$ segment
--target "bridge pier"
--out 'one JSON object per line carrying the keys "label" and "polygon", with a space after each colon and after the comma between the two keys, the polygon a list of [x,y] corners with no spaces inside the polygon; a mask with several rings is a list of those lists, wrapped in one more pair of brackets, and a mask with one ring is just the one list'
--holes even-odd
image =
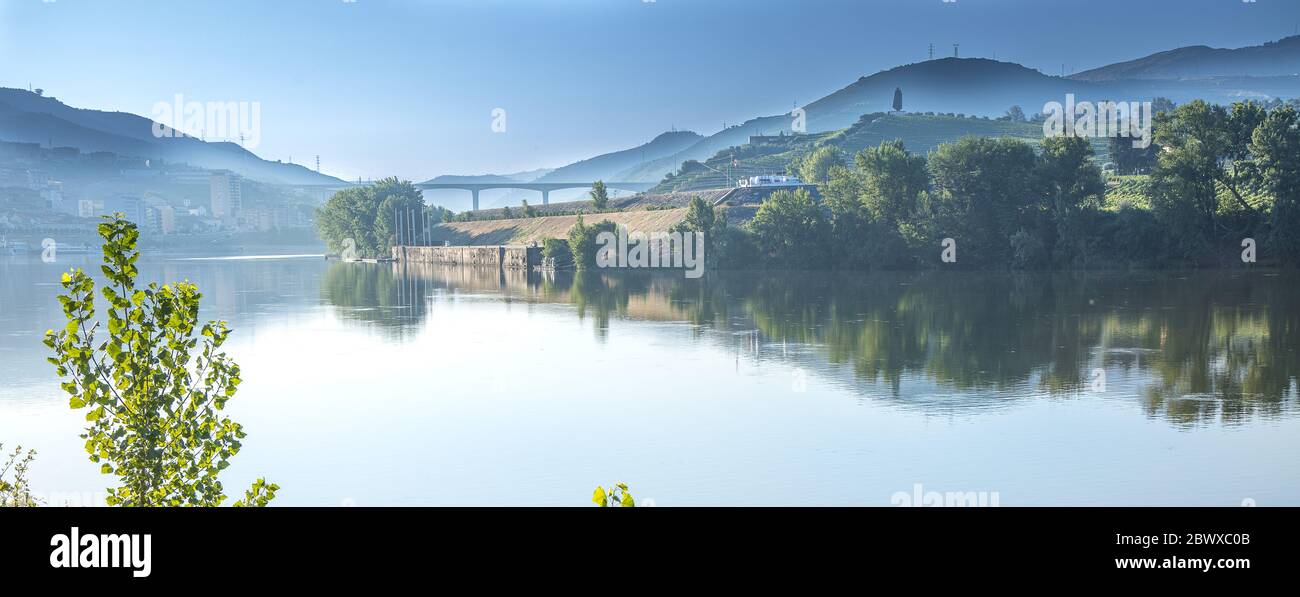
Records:
{"label": "bridge pier", "polygon": [[542,205],[549,205],[549,190],[544,189],[541,190],[542,196]]}
{"label": "bridge pier", "polygon": [[479,195],[480,191],[477,189],[471,189],[472,197],[472,207],[473,211],[479,211]]}

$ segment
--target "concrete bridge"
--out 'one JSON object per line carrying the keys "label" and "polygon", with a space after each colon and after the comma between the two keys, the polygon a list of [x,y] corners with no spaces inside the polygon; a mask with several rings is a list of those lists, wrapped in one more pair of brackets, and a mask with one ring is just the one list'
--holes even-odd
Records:
{"label": "concrete bridge", "polygon": [[[453,189],[466,190],[472,193],[473,210],[477,211],[479,207],[479,194],[481,190],[498,189],[519,189],[539,191],[542,196],[542,205],[549,205],[549,192],[557,190],[576,188],[590,188],[594,182],[522,182],[500,181],[485,183],[419,183],[414,185],[420,189],[433,190]],[[651,182],[605,182],[606,188],[636,192],[644,192],[658,184]]]}

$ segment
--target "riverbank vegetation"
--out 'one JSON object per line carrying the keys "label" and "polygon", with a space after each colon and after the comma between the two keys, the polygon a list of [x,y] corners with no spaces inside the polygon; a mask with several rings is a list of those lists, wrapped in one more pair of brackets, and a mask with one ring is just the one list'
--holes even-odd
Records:
{"label": "riverbank vegetation", "polygon": [[451,212],[437,206],[426,206],[421,191],[410,182],[391,177],[378,181],[371,186],[350,188],[336,193],[316,212],[317,231],[331,253],[341,254],[350,248],[356,251],[358,257],[368,258],[387,257],[400,236],[412,238],[423,238],[427,228],[452,218]]}
{"label": "riverbank vegetation", "polygon": [[603,220],[591,225],[586,225],[581,214],[577,219],[577,223],[570,229],[567,240],[567,244],[570,251],[572,264],[579,269],[590,269],[595,267],[598,248],[597,236],[603,232],[617,233],[617,226],[613,221]]}
{"label": "riverbank vegetation", "polygon": [[[820,149],[809,154],[796,168],[806,176],[824,179],[817,202],[807,191],[777,191],[764,201],[751,221],[725,247],[758,249],[719,257],[719,262],[742,268],[787,269],[903,269],[944,266],[971,269],[1030,269],[1116,267],[1182,267],[1239,265],[1244,261],[1291,266],[1300,256],[1300,137],[1296,110],[1286,105],[1269,109],[1248,102],[1226,107],[1196,101],[1157,115],[1154,160],[1149,178],[1122,183],[1122,192],[1133,194],[1121,202],[1107,202],[1107,185],[1088,139],[1063,137],[1043,139],[1038,147],[1017,138],[968,138],[943,144],[929,155],[912,154],[898,140],[860,151],[850,164],[835,164],[834,151]],[[943,260],[947,238],[955,250]]]}
{"label": "riverbank vegetation", "polygon": [[[13,452],[8,455],[0,466],[0,507],[34,507],[39,505],[39,501],[33,496],[28,479],[28,472],[37,452],[33,450],[24,450],[22,446],[17,446]],[[4,444],[0,441],[0,455],[3,455]]]}

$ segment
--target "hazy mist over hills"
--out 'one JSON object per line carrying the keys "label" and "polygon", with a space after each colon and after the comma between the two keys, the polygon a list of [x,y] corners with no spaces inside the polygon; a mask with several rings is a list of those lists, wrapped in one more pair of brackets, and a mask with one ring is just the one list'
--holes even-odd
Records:
{"label": "hazy mist over hills", "polygon": [[70,107],[51,97],[45,97],[28,90],[0,88],[0,141],[30,143],[56,147],[75,147],[84,153],[97,152],[110,152],[125,156],[170,162],[180,162],[207,169],[223,169],[235,171],[248,178],[263,182],[296,185],[341,184],[339,179],[317,173],[302,166],[264,160],[234,142],[206,142],[190,137],[154,137],[154,120],[131,114]]}
{"label": "hazy mist over hills", "polygon": [[703,137],[695,132],[687,131],[675,131],[661,134],[648,143],[626,150],[605,154],[570,164],[556,169],[538,180],[547,181],[567,182],[577,180],[592,180],[604,178],[615,180],[641,180],[634,178],[619,178],[625,176],[634,176],[633,171],[646,162],[673,155],[696,144]]}
{"label": "hazy mist over hills", "polygon": [[[1233,51],[1185,48],[1065,77],[1048,74],[1014,63],[981,58],[941,58],[892,68],[860,79],[805,106],[808,132],[815,133],[848,128],[864,114],[890,111],[895,87],[904,90],[904,111],[952,113],[997,117],[1016,104],[1029,114],[1037,113],[1047,101],[1063,101],[1067,93],[1084,100],[1146,101],[1163,96],[1180,103],[1199,98],[1225,104],[1245,98],[1300,97],[1300,75],[1283,73],[1300,68],[1300,38],[1294,37]],[[761,116],[706,136],[689,133],[666,133],[644,145],[587,159],[551,170],[538,180],[567,182],[596,179],[657,182],[688,160],[704,160],[727,148],[745,144],[751,135],[772,135],[792,132],[790,114]],[[518,197],[532,197],[526,193],[516,193],[492,203],[517,202]],[[464,197],[440,195],[455,204]]]}
{"label": "hazy mist over hills", "polygon": [[1293,36],[1261,45],[1234,49],[1212,48],[1203,45],[1180,48],[1158,53],[1134,60],[1085,71],[1070,76],[1071,79],[1086,81],[1111,81],[1121,79],[1172,79],[1190,77],[1234,76],[1239,77],[1271,77],[1300,75],[1300,36]]}
{"label": "hazy mist over hills", "polygon": [[[422,181],[443,174],[508,173],[556,167],[640,145],[669,130],[692,130],[706,136],[758,116],[784,114],[866,76],[925,60],[931,44],[936,58],[949,56],[959,42],[961,55],[1018,64],[1048,75],[1070,74],[1185,46],[1245,47],[1292,35],[1300,18],[1300,3],[1278,0],[1245,3],[1235,0],[963,0],[959,2],[879,0],[805,0],[793,6],[779,0],[470,2],[463,1],[346,2],[237,0],[185,5],[187,22],[229,23],[237,29],[210,28],[159,36],[155,17],[176,10],[166,1],[50,2],[0,1],[0,87],[43,88],[69,105],[148,116],[151,105],[180,94],[198,101],[257,101],[265,108],[262,141],[254,150],[260,157],[307,164],[320,154],[323,171],[348,181],[393,176]],[[509,113],[509,132],[490,130],[491,112],[499,107]],[[1066,34],[1092,28],[1123,30],[1123,35]]]}
{"label": "hazy mist over hills", "polygon": [[[1225,103],[1247,98],[1300,97],[1300,36],[1237,49],[1216,49],[1200,46],[1180,48],[1063,77],[1014,63],[983,58],[940,58],[899,66],[866,76],[805,105],[807,133],[818,133],[851,127],[863,114],[890,111],[894,88],[903,90],[903,111],[951,113],[996,117],[1015,104],[1031,115],[1048,101],[1060,101],[1068,94],[1091,100],[1144,101],[1163,96],[1181,102],[1199,98]],[[206,142],[191,137],[157,138],[152,132],[153,120],[132,114],[76,108],[26,90],[0,88],[0,140],[74,147],[84,152],[107,151],[122,155],[184,163],[208,169],[229,169],[263,182],[306,185],[342,183],[339,179],[317,173],[300,165],[265,160],[234,142]],[[545,181],[552,182],[611,180],[658,182],[689,160],[705,160],[728,148],[746,144],[750,136],[792,133],[790,113],[762,115],[705,135],[690,131],[668,131],[643,144],[554,167],[502,174],[467,175],[445,172],[429,182]],[[516,204],[522,199],[537,200],[536,194],[523,191],[487,191],[483,197],[485,206]],[[429,200],[462,209],[469,195],[455,191],[430,191]],[[580,195],[581,191],[555,193],[553,201]],[[775,98],[784,91],[774,84],[769,90]]]}

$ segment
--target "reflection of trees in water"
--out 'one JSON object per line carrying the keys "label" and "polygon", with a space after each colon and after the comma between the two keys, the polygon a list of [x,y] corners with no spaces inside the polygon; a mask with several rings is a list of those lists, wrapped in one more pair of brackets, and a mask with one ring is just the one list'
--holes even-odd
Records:
{"label": "reflection of trees in water", "polygon": [[[986,273],[714,274],[698,280],[686,280],[678,273],[536,273],[436,266],[359,267],[340,263],[327,274],[325,288],[332,303],[355,307],[405,307],[398,318],[386,310],[357,310],[348,317],[403,329],[424,317],[432,288],[446,288],[448,293],[484,292],[526,302],[572,304],[580,319],[592,318],[599,338],[607,336],[610,318],[694,323],[697,334],[764,358],[782,358],[762,349],[764,343],[807,345],[818,355],[807,365],[832,374],[847,365],[858,382],[885,383],[897,400],[917,401],[902,390],[904,380],[920,378],[948,389],[999,399],[1032,391],[1065,397],[1087,394],[1096,367],[1109,372],[1108,394],[1118,391],[1116,382],[1137,373],[1145,411],[1183,425],[1216,420],[1231,424],[1254,415],[1277,416],[1296,401],[1293,385],[1300,367],[1300,306],[1294,290],[1297,276],[1199,272],[1185,275],[1089,273],[1031,275]],[[981,406],[974,397],[964,403],[949,401],[948,407]],[[755,329],[760,337],[740,336]]]}
{"label": "reflection of trees in water", "polygon": [[326,271],[321,284],[321,296],[344,319],[370,325],[396,337],[404,337],[421,327],[428,312],[428,300],[435,287],[426,278],[412,274],[399,264],[374,264],[334,262]]}
{"label": "reflection of trees in water", "polygon": [[926,274],[878,274],[830,277],[808,276],[795,281],[767,280],[747,300],[759,328],[770,337],[825,346],[830,363],[850,364],[861,379],[887,382],[897,398],[904,376],[920,374],[943,385],[958,389],[1008,390],[1024,384],[1038,371],[1046,388],[1065,392],[1083,382],[1083,365],[1098,336],[1097,326],[1074,310],[1060,308],[1086,292],[1086,285],[1052,285],[1050,280],[1016,276]]}
{"label": "reflection of trees in water", "polygon": [[705,295],[710,289],[703,283],[657,273],[636,272],[610,276],[599,272],[561,272],[541,279],[540,295],[547,300],[569,303],[575,306],[581,320],[591,315],[594,320],[598,338],[606,339],[611,317],[657,321],[688,321],[698,325],[713,324],[718,314],[713,302]]}
{"label": "reflection of trees in water", "polygon": [[1277,416],[1288,406],[1288,395],[1294,404],[1294,384],[1300,368],[1300,312],[1294,275],[1260,276],[1224,273],[1195,276],[1185,280],[1170,280],[1158,287],[1161,293],[1158,302],[1166,308],[1150,315],[1141,340],[1147,347],[1160,348],[1149,365],[1157,380],[1145,394],[1147,412],[1158,413],[1183,424],[1218,418],[1227,423],[1241,422],[1252,415]]}
{"label": "reflection of trees in water", "polygon": [[1293,385],[1297,375],[1297,310],[1294,275],[1270,276],[1199,272],[1186,277],[1097,274],[1019,275],[977,274],[950,275],[930,273],[849,278],[816,276],[765,280],[746,298],[748,309],[766,336],[824,346],[830,363],[851,363],[859,378],[889,383],[897,396],[902,377],[916,373],[950,388],[1003,390],[1031,382],[1054,396],[1088,392],[1093,367],[1137,369],[1152,378],[1144,394],[1147,412],[1184,425],[1217,418],[1231,424],[1252,415],[1277,416],[1295,398]]}

